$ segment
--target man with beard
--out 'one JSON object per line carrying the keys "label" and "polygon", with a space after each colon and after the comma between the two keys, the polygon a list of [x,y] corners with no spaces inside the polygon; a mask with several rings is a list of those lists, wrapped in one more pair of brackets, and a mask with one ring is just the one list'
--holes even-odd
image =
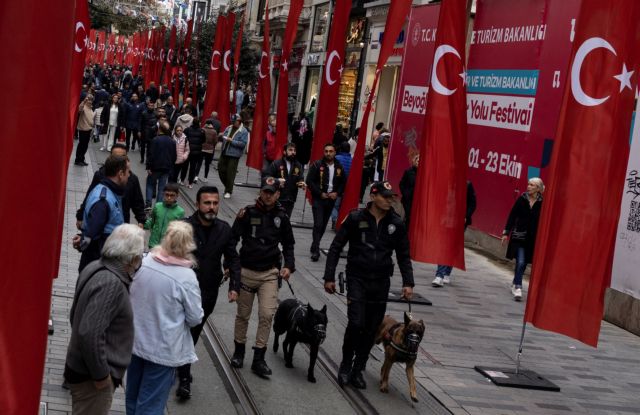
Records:
{"label": "man with beard", "polygon": [[[204,313],[202,323],[192,328],[191,333],[195,345],[206,321],[214,309],[218,295],[218,290],[223,280],[223,275],[230,277],[228,299],[231,303],[237,300],[240,289],[240,262],[236,247],[236,243],[232,236],[231,228],[228,223],[217,218],[220,199],[218,189],[212,186],[203,186],[198,190],[196,198],[197,211],[186,221],[192,225],[194,232],[194,238],[197,248],[194,253],[198,266],[195,270],[201,292],[202,306]],[[175,395],[181,399],[189,399],[191,395],[191,383],[190,364],[178,368],[179,385]],[[223,274],[221,258],[223,254],[226,268]]]}
{"label": "man with beard", "polygon": [[342,165],[335,159],[336,153],[336,147],[331,143],[324,144],[324,157],[312,163],[306,179],[306,183],[309,188],[313,198],[312,205],[312,209],[314,221],[313,230],[313,241],[311,247],[311,260],[314,262],[318,261],[320,256],[320,242],[325,231],[337,198],[342,195],[346,180],[346,176]]}
{"label": "man with beard", "polygon": [[395,194],[389,182],[376,182],[371,186],[370,195],[371,200],[365,208],[352,210],[343,222],[331,245],[327,258],[324,276],[324,287],[326,292],[331,294],[335,293],[335,273],[342,250],[348,242],[349,248],[346,267],[348,310],[348,324],[345,331],[342,352],[343,356],[338,375],[338,382],[341,387],[350,382],[355,388],[366,389],[366,384],[362,374],[374,343],[375,334],[384,317],[394,265],[391,254],[395,251],[402,278],[403,298],[410,299],[413,293],[414,280],[412,266],[409,254],[409,243],[406,229],[400,217],[390,205]]}
{"label": "man with beard", "polygon": [[273,177],[280,181],[280,196],[279,201],[289,217],[291,217],[292,211],[298,195],[298,189],[305,189],[306,185],[304,181],[304,170],[302,164],[296,160],[296,146],[292,143],[287,143],[283,149],[283,157],[271,163],[262,173],[262,177]]}

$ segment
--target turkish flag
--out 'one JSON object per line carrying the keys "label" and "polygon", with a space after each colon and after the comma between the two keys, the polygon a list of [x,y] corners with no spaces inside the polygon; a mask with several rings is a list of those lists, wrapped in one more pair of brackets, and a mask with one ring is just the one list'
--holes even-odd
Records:
{"label": "turkish flag", "polygon": [[[76,11],[75,36],[74,36],[72,68],[71,70],[73,75],[69,88],[70,101],[69,106],[69,124],[68,129],[69,133],[68,138],[73,137],[77,118],[80,99],[80,92],[82,88],[83,74],[89,41],[90,29],[88,6],[86,0],[78,0]],[[62,173],[66,173],[66,165]]]}
{"label": "turkish flag", "polygon": [[89,31],[88,42],[86,46],[85,61],[86,65],[90,64],[93,60],[93,59],[95,52],[95,47],[96,33],[94,29],[90,29]]}
{"label": "turkish flag", "polygon": [[[245,14],[243,13],[236,40],[233,63],[234,61],[234,83],[236,90],[238,86],[239,64],[240,56],[242,45],[243,33]],[[235,114],[236,104],[236,95],[234,92],[232,95],[232,105],[233,111]]]}
{"label": "turkish flag", "polygon": [[640,33],[640,3],[634,0],[611,2],[583,0],[576,26],[570,69],[570,82],[566,85],[553,152],[546,192],[539,225],[525,320],[539,328],[564,334],[596,348],[603,314],[605,290],[610,284],[612,262],[624,180],[629,152],[629,133],[638,76]]}
{"label": "turkish flag", "polygon": [[[192,37],[193,27],[193,20],[189,20],[187,24],[187,31],[184,40],[181,57],[180,58],[182,65],[182,70],[184,78],[184,82],[183,99],[186,99],[188,95],[188,72],[187,67],[188,59],[190,55],[190,50]],[[176,106],[178,101],[175,101]]]}
{"label": "turkish flag", "polygon": [[267,130],[267,123],[269,112],[271,97],[270,68],[270,56],[268,0],[265,1],[265,17],[263,39],[263,43],[259,67],[259,75],[256,99],[256,105],[254,113],[251,136],[246,165],[260,171],[263,166],[263,144]]}
{"label": "turkish flag", "polygon": [[[82,8],[87,6],[85,1],[73,2],[43,2],[39,0],[26,0],[18,2],[3,2],[0,20],[0,56],[10,57],[11,63],[3,65],[0,90],[12,97],[12,114],[4,120],[3,161],[0,165],[0,181],[6,195],[19,195],[20,203],[3,203],[0,209],[5,220],[0,230],[0,240],[4,241],[0,256],[3,266],[3,277],[1,281],[0,322],[0,413],[9,415],[38,413],[47,341],[47,324],[50,313],[52,278],[58,274],[65,201],[64,197],[68,163],[73,141],[69,133],[70,88],[73,80],[81,79],[83,73],[74,69],[82,66],[84,46],[81,28],[76,23],[83,22],[85,31],[89,30],[88,19]],[[55,82],[48,76],[32,76],[34,68],[55,68]],[[46,126],[46,135],[40,128],[24,128],[34,123],[34,114],[37,114],[39,125]],[[35,99],[44,92],[58,100],[55,106],[48,100]],[[37,183],[40,191],[25,191],[25,181]],[[25,160],[35,163],[38,169],[23,169]],[[33,41],[49,34],[45,41]],[[21,180],[16,180],[16,171],[20,171]],[[47,151],[33,151],[37,148],[47,148]],[[81,90],[75,89],[72,95],[78,95]],[[48,174],[39,174],[41,168]]]}
{"label": "turkish flag", "polygon": [[[201,117],[205,119],[210,118],[211,112],[220,110],[217,108],[218,100],[218,96],[220,89],[221,75],[221,71],[223,54],[224,38],[226,22],[226,17],[220,13],[217,20],[215,36],[213,42],[212,53],[210,63],[210,69],[208,75],[207,88],[204,103],[204,111]],[[195,94],[195,85],[194,87],[194,96]]]}
{"label": "turkish flag", "polygon": [[[164,75],[162,83],[163,85],[167,85],[169,89],[172,77],[173,58],[175,53],[177,32],[177,28],[174,24],[171,28],[169,39],[169,44],[164,61]],[[177,101],[174,102],[177,103]]]}
{"label": "turkish flag", "polygon": [[282,49],[282,53],[280,62],[280,66],[276,113],[277,118],[276,123],[276,147],[279,152],[288,141],[288,102],[289,82],[288,67],[290,60],[291,51],[297,32],[299,19],[303,6],[304,0],[291,0]]}
{"label": "turkish flag", "polygon": [[115,33],[110,33],[106,44],[107,52],[107,56],[106,60],[107,64],[112,64],[113,62],[115,50],[115,41],[116,43]]}
{"label": "turkish flag", "polygon": [[434,54],[423,134],[423,144],[420,151],[421,164],[417,174],[412,208],[410,228],[411,258],[417,261],[448,265],[464,270],[464,233],[467,185],[467,131],[465,77],[464,63],[465,59],[466,28],[468,23],[467,0],[443,0],[439,15]]}
{"label": "turkish flag", "polygon": [[220,88],[218,94],[217,106],[222,130],[228,126],[230,119],[230,102],[229,98],[231,69],[231,49],[233,32],[235,24],[235,14],[232,13],[227,16],[225,26],[225,32],[223,44],[222,65],[220,76]]}
{"label": "turkish flag", "polygon": [[118,35],[118,45],[116,49],[117,52],[116,55],[114,64],[122,64],[123,62],[124,57],[125,41],[125,36],[123,35]]}
{"label": "turkish flag", "polygon": [[347,179],[346,187],[344,192],[339,214],[338,227],[342,224],[343,220],[351,210],[357,208],[359,199],[363,169],[365,148],[367,141],[367,126],[381,71],[392,53],[398,37],[404,25],[411,8],[412,0],[394,0],[390,5],[385,25],[384,34],[376,68],[373,84],[368,98],[363,117],[360,126],[357,144],[351,169]]}
{"label": "turkish flag", "polygon": [[332,141],[337,118],[339,91],[342,73],[345,63],[345,38],[352,4],[352,0],[336,0],[327,49],[324,69],[320,87],[320,93],[315,118],[315,136],[313,140],[310,160],[314,161],[323,157],[323,145]]}
{"label": "turkish flag", "polygon": [[106,33],[103,31],[98,31],[97,34],[98,35],[96,55],[96,63],[100,65],[104,63],[105,54],[105,50],[106,44],[105,46]]}
{"label": "turkish flag", "polygon": [[152,80],[155,81],[156,87],[160,88],[159,87],[161,82],[161,73],[163,68],[166,55],[164,48],[166,28],[165,26],[162,26],[156,36],[154,47],[155,51],[154,56],[155,56],[154,65],[154,72]]}

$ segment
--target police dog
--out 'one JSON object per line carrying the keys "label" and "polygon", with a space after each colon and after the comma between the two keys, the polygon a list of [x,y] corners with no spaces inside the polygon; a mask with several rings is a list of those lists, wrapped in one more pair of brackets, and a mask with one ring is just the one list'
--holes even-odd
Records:
{"label": "police dog", "polygon": [[294,368],[292,361],[294,349],[298,342],[305,343],[310,346],[310,362],[308,370],[307,378],[309,382],[315,383],[314,369],[318,354],[320,344],[325,340],[326,334],[326,328],[328,321],[326,313],[326,305],[320,310],[314,310],[310,304],[305,305],[296,299],[288,299],[281,302],[275,314],[273,327],[275,334],[273,351],[277,353],[279,345],[279,336],[286,332],[286,336],[283,344],[283,349],[286,368]]}
{"label": "police dog", "polygon": [[417,356],[418,348],[425,331],[425,325],[422,319],[418,321],[414,320],[405,311],[404,316],[404,323],[400,323],[388,315],[385,316],[378,330],[375,342],[378,344],[383,343],[385,352],[385,360],[381,370],[380,392],[388,393],[388,380],[390,371],[394,362],[406,363],[406,373],[409,385],[409,390],[411,398],[414,402],[418,401],[417,397],[416,384],[414,373],[414,366]]}

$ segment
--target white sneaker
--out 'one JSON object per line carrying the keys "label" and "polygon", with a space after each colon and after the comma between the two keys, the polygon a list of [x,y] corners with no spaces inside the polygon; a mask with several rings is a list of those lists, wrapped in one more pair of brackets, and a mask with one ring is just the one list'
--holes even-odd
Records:
{"label": "white sneaker", "polygon": [[206,178],[201,178],[200,180],[205,183],[209,182],[208,181],[208,179]]}
{"label": "white sneaker", "polygon": [[443,282],[443,278],[438,276],[433,280],[432,285],[434,287],[442,287],[444,286]]}
{"label": "white sneaker", "polygon": [[199,179],[198,179],[197,175],[194,179],[194,183],[197,183]]}
{"label": "white sneaker", "polygon": [[105,147],[101,147],[100,150],[101,151],[105,151]]}
{"label": "white sneaker", "polygon": [[521,288],[515,288],[515,286],[512,290],[512,293],[515,301],[521,301],[522,297],[522,292]]}
{"label": "white sneaker", "polygon": [[451,280],[450,276],[444,276],[442,281],[444,285],[445,284],[450,284],[451,282]]}
{"label": "white sneaker", "polygon": [[224,194],[224,199],[228,199],[231,198],[231,194],[227,192],[227,193]]}
{"label": "white sneaker", "polygon": [[177,184],[180,186],[184,186],[185,184],[185,183],[179,180],[178,179]]}

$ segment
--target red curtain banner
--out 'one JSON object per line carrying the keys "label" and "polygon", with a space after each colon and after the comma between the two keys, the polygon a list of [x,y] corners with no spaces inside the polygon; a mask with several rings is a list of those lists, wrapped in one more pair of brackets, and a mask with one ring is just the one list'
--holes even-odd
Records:
{"label": "red curtain banner", "polygon": [[270,61],[271,57],[270,53],[268,0],[265,1],[265,17],[262,49],[259,67],[259,75],[256,100],[256,107],[254,113],[250,142],[246,165],[260,171],[263,166],[263,143],[266,135],[267,127],[267,123],[271,98],[270,65]]}
{"label": "red curtain banner", "polygon": [[[171,88],[171,83],[173,71],[172,72],[173,64],[173,60],[174,54],[176,47],[177,29],[174,24],[171,28],[169,39],[169,44],[164,61],[164,74],[162,84],[168,86],[166,87]],[[177,105],[177,100],[173,102]]]}
{"label": "red curtain banner", "polygon": [[282,45],[282,53],[280,63],[279,79],[276,112],[277,119],[276,122],[276,147],[280,155],[283,155],[280,151],[288,140],[288,110],[289,76],[288,66],[290,62],[291,51],[297,32],[299,19],[302,9],[304,0],[291,0],[284,38]]}
{"label": "red curtain banner", "polygon": [[105,52],[106,44],[105,46],[106,33],[103,31],[99,31],[97,32],[98,38],[97,42],[96,59],[96,63],[102,65],[104,62]]}
{"label": "red curtain banner", "polygon": [[[234,86],[237,90],[238,86],[239,64],[241,50],[242,46],[243,30],[244,28],[245,14],[243,13],[236,40],[233,63],[234,61]],[[236,106],[236,96],[235,91],[232,95],[232,110],[235,114]]]}
{"label": "red curtain banner", "polygon": [[86,46],[87,51],[85,55],[85,64],[90,64],[94,59],[95,51],[96,32],[94,29],[90,29],[89,34],[88,42]]}
{"label": "red curtain banner", "polygon": [[312,142],[311,161],[315,161],[323,156],[323,145],[332,141],[337,119],[339,89],[343,70],[345,65],[345,38],[352,4],[352,0],[336,0],[327,49],[325,64],[321,80],[319,98],[315,118],[315,135]]}
{"label": "red curtain banner", "polygon": [[[0,38],[12,40],[0,43],[0,56],[11,57],[11,65],[5,65],[0,82],[1,91],[12,96],[16,104],[4,127],[5,137],[21,137],[3,141],[3,150],[12,157],[6,157],[0,165],[0,178],[5,194],[20,195],[21,203],[5,203],[1,209],[3,217],[10,218],[0,229],[0,240],[5,241],[1,254],[4,276],[0,283],[3,298],[0,302],[0,353],[2,360],[0,367],[0,413],[9,415],[38,413],[47,341],[47,323],[50,311],[52,279],[58,272],[62,225],[64,220],[64,196],[68,162],[72,145],[69,129],[70,86],[73,79],[82,77],[82,71],[74,73],[74,53],[82,54],[83,44],[78,44],[81,29],[76,25],[85,18],[76,16],[76,2],[43,2],[36,0],[26,0],[19,2],[4,2],[0,15]],[[21,172],[22,179],[38,183],[38,187],[47,190],[24,192],[24,180],[15,180],[15,173],[27,159],[48,173],[41,175],[38,169]],[[56,68],[55,83],[47,76],[30,76],[24,68]],[[53,106],[46,100],[34,100],[43,90],[56,97],[59,103]],[[46,125],[47,135],[38,129],[23,127],[33,122],[34,114],[38,114],[38,121]],[[44,152],[32,150],[48,143],[56,143]],[[47,206],[35,214],[24,206]],[[39,39],[46,38],[47,42],[34,42],[34,36]],[[33,235],[48,235],[34,239]],[[90,30],[86,19],[85,30]],[[39,253],[34,261],[34,252]]]}
{"label": "red curtain banner", "polygon": [[164,50],[166,27],[162,26],[159,31],[157,35],[155,44],[155,48],[154,75],[152,80],[155,81],[156,87],[160,88],[161,78],[161,73],[164,65],[164,61],[166,57]]}
{"label": "red curtain banner", "polygon": [[115,47],[116,37],[115,33],[110,33],[108,37],[107,50],[107,56],[106,63],[110,65],[111,64],[113,63],[115,52]]}
{"label": "red curtain banner", "polygon": [[[188,95],[188,89],[189,84],[188,79],[188,68],[187,70],[188,59],[190,55],[190,51],[193,29],[193,20],[189,20],[187,24],[187,30],[184,41],[181,55],[180,59],[182,66],[182,70],[184,78],[184,82],[183,99],[186,99]],[[175,100],[175,105],[179,104]]]}
{"label": "red curtain banner", "polygon": [[222,130],[229,125],[230,117],[230,107],[229,92],[230,88],[231,52],[232,39],[235,22],[235,14],[231,13],[227,17],[225,25],[225,32],[223,44],[223,50],[222,54],[223,58],[220,76],[220,89],[219,89],[217,105]]}
{"label": "red curtain banner", "polygon": [[[192,95],[193,101],[197,101],[202,98],[198,96],[198,87],[197,89],[198,81],[198,66],[197,63],[194,67],[194,72],[192,80]],[[195,51],[195,62],[199,62],[199,50],[196,46]],[[197,29],[197,38],[200,39],[201,33],[201,24],[198,24]],[[207,119],[208,115],[203,115],[205,114],[201,114]]]}
{"label": "red curtain banner", "polygon": [[367,125],[379,79],[380,72],[393,52],[396,41],[406,21],[411,8],[412,0],[395,0],[390,5],[385,26],[384,35],[380,52],[378,58],[373,84],[365,109],[362,121],[361,121],[357,144],[351,169],[349,174],[340,209],[338,223],[338,227],[342,224],[343,220],[351,210],[357,208],[359,199],[363,169],[365,148],[367,144]]}
{"label": "red curtain banner", "polygon": [[621,197],[629,152],[629,134],[638,76],[640,33],[640,3],[633,0],[610,2],[583,0],[576,26],[570,68],[570,79],[567,83],[557,131],[536,243],[525,320],[539,328],[564,334],[596,348],[603,314],[605,289],[609,286]]}
{"label": "red curtain banner", "polygon": [[[205,119],[210,117],[211,113],[218,110],[217,106],[220,87],[221,68],[222,64],[224,40],[226,17],[220,14],[217,20],[215,36],[213,42],[212,52],[207,83],[207,88],[204,103],[204,111],[202,115]],[[194,96],[196,88],[194,84]]]}
{"label": "red curtain banner", "polygon": [[466,30],[468,22],[467,0],[443,0],[440,11],[426,112],[420,156],[421,164],[417,173],[410,224],[411,258],[417,261],[448,265],[464,270],[464,234],[467,185],[467,132],[465,80],[465,56]]}

